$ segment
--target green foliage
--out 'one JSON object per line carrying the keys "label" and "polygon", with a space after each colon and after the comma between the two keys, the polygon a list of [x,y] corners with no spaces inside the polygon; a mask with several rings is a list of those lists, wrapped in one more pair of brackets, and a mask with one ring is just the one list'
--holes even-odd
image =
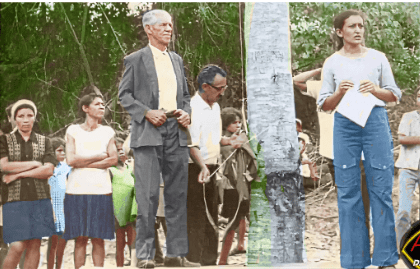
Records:
{"label": "green foliage", "polygon": [[419,83],[420,65],[420,3],[376,3],[372,2],[318,3],[313,2],[309,3],[290,3],[291,34],[293,62],[291,67],[296,71],[304,71],[322,66],[325,59],[334,53],[333,44],[330,35],[333,30],[333,18],[344,10],[355,9],[363,11],[367,16],[366,26],[367,26],[366,46],[385,53],[392,67],[396,81],[400,88],[414,90]]}
{"label": "green foliage", "polygon": [[[128,7],[128,3],[3,3],[1,7],[0,71],[2,72],[2,93],[0,97],[0,120],[6,121],[5,107],[21,98],[33,99],[39,110],[38,120],[42,132],[51,134],[76,120],[78,99],[85,93],[83,89],[91,83],[78,42],[82,44],[93,82],[104,95],[108,110],[105,119],[118,131],[119,123],[125,127],[126,113],[117,102],[118,83],[123,71],[123,57],[147,45],[148,39],[142,27],[140,13],[134,14]],[[222,107],[229,106],[240,107],[242,98],[240,29],[239,24],[239,3],[160,3],[153,8],[163,8],[171,13],[175,22],[174,37],[175,43],[168,46],[183,57],[191,92],[194,93],[194,83],[199,70],[206,64],[213,63],[219,65],[228,72],[229,91],[225,93],[220,103]],[[143,12],[145,5],[137,10]],[[71,23],[72,28],[66,19],[66,15]]]}
{"label": "green foliage", "polygon": [[[249,143],[256,157],[258,168],[258,175],[261,181],[262,182],[252,181],[251,184],[252,189],[258,188],[264,190],[266,189],[267,179],[267,177],[265,173],[265,164],[263,152],[263,149],[260,143],[254,139],[253,140],[254,134],[248,131],[248,135]],[[268,200],[267,199],[267,198],[264,194],[264,199]],[[249,131],[249,126],[248,129]]]}
{"label": "green foliage", "polygon": [[[171,3],[157,3],[158,8],[168,11],[172,15],[175,23],[174,32],[175,39],[174,50],[180,54],[183,58],[190,84],[190,88],[199,89],[195,82],[198,74],[202,67],[208,64],[217,64],[228,72],[228,79],[229,91],[226,92],[220,103],[221,107],[232,106],[237,108],[241,108],[241,70],[242,66],[241,57],[240,29],[239,24],[239,8],[240,3],[217,3],[205,2],[183,3],[169,2]],[[190,89],[191,94],[195,92],[195,89]]]}
{"label": "green foliage", "polygon": [[[33,100],[38,107],[40,114],[38,118],[42,132],[51,133],[68,124],[76,119],[77,103],[83,88],[90,84],[78,44],[66,19],[66,13],[79,40],[85,51],[92,75],[94,84],[99,88],[104,95],[106,100],[116,99],[118,71],[122,69],[122,60],[126,52],[138,47],[139,41],[137,36],[136,19],[133,15],[129,15],[129,10],[126,3],[63,3],[65,13],[62,8],[60,3],[4,3],[1,10],[1,39],[0,43],[1,59],[0,69],[2,73],[2,92],[0,103],[2,108],[21,98],[28,98]],[[122,45],[122,49],[104,15],[106,14]],[[5,119],[4,109],[0,109],[1,119]]]}

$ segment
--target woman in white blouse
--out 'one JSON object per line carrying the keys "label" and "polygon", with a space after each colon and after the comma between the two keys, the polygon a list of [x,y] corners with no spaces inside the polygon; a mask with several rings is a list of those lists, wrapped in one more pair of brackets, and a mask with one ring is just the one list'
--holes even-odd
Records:
{"label": "woman in white blouse", "polygon": [[68,178],[64,207],[66,220],[64,238],[67,240],[75,238],[75,249],[74,254],[75,268],[77,269],[84,265],[85,261],[87,241],[90,237],[93,246],[92,255],[94,267],[103,267],[105,258],[104,239],[113,239],[115,230],[112,197],[112,187],[106,169],[118,163],[118,157],[114,139],[115,132],[111,127],[101,125],[100,123],[105,111],[102,96],[94,94],[90,94],[81,98],[79,102],[79,111],[86,116],[84,123],[77,125],[72,125],[67,129],[66,136],[67,149],[66,154],[67,162],[73,169]]}

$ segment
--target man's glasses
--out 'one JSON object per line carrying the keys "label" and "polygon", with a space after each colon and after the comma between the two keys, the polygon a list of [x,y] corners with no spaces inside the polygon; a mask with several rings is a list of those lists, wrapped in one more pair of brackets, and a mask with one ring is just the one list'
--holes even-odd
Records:
{"label": "man's glasses", "polygon": [[218,91],[223,91],[227,89],[228,87],[228,85],[227,85],[220,87],[215,87],[215,86],[211,84],[207,84],[209,85],[213,88],[217,90]]}

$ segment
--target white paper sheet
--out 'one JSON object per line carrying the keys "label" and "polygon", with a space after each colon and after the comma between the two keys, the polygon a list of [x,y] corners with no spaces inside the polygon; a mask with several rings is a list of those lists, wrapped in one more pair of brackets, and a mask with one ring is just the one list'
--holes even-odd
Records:
{"label": "white paper sheet", "polygon": [[376,98],[370,93],[362,94],[358,92],[359,86],[355,84],[353,88],[349,89],[343,97],[338,106],[337,111],[342,115],[362,127],[365,127],[368,118],[370,114],[372,109],[376,106]]}

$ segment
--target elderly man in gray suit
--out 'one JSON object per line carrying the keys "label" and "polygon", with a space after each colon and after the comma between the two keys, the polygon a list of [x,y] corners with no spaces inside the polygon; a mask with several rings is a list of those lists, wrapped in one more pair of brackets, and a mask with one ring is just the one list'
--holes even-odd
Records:
{"label": "elderly man in gray suit", "polygon": [[131,54],[124,59],[125,71],[119,87],[119,98],[123,107],[129,112],[132,118],[131,138],[130,146],[133,150],[135,159],[136,197],[138,205],[138,213],[136,225],[136,255],[138,259],[137,268],[154,268],[155,245],[154,226],[158,206],[160,175],[162,174],[164,185],[165,213],[167,225],[167,254],[164,261],[165,266],[195,267],[201,265],[189,262],[185,257],[188,253],[187,220],[187,210],[186,206],[188,179],[188,167],[189,151],[187,145],[187,127],[190,123],[190,97],[185,76],[182,58],[175,53],[166,51],[170,41],[172,32],[172,18],[165,10],[153,10],[143,14],[143,26],[148,36],[149,45]]}

